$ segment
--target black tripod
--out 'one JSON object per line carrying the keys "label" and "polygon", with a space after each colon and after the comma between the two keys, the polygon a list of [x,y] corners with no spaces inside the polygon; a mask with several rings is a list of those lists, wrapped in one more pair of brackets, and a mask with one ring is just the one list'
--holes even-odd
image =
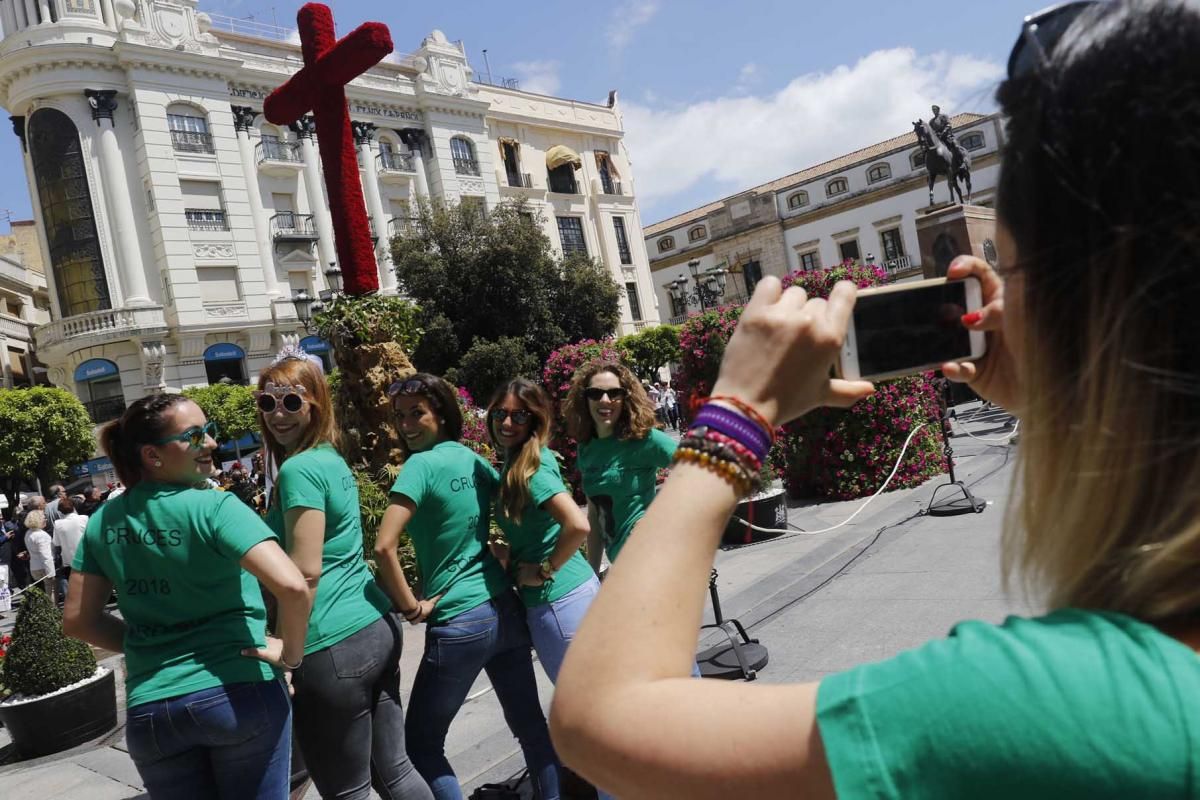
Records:
{"label": "black tripod", "polygon": [[[952,413],[950,403],[950,381],[942,377],[941,381],[943,404],[940,415],[944,442],[944,454],[947,462],[949,482],[936,487],[930,500],[927,513],[934,516],[950,516],[968,513],[982,513],[986,507],[986,501],[975,497],[964,483],[956,479],[954,467],[950,420]],[[948,488],[949,496],[938,502],[938,495]]]}
{"label": "black tripod", "polygon": [[766,665],[769,659],[768,650],[755,639],[751,639],[738,619],[724,620],[716,583],[718,574],[715,568],[710,573],[709,591],[714,613],[715,623],[702,625],[700,629],[713,628],[721,630],[726,636],[729,642],[716,645],[697,655],[697,661],[702,677],[713,678],[754,680],[758,671]]}

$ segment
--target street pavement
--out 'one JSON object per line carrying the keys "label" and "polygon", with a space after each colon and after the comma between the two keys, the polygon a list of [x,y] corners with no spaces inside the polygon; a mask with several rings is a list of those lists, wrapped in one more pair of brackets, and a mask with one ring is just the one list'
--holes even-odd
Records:
{"label": "street pavement", "polygon": [[[757,679],[773,683],[811,681],[861,663],[882,659],[947,633],[954,623],[964,619],[1003,620],[1007,615],[1033,613],[1033,607],[1004,591],[999,578],[999,544],[1004,512],[1008,502],[1016,444],[1004,444],[1012,419],[976,404],[960,406],[953,436],[958,478],[988,504],[983,513],[939,518],[923,513],[936,486],[946,482],[944,475],[918,488],[882,494],[851,522],[830,532],[811,535],[797,531],[758,544],[718,552],[715,563],[724,617],[739,619],[769,652],[770,660]],[[104,740],[47,758],[0,767],[0,796],[97,800],[144,797],[138,776],[125,750],[122,725]],[[505,779],[521,770],[521,757],[485,676],[480,677],[450,731],[446,752],[467,792],[480,784]],[[839,524],[863,504],[859,502],[791,505],[788,524],[813,532]],[[421,656],[423,633],[419,627],[407,629],[402,671],[405,700]],[[547,710],[553,689],[540,669],[536,671]],[[722,641],[723,635],[710,629],[701,638],[700,649]]]}

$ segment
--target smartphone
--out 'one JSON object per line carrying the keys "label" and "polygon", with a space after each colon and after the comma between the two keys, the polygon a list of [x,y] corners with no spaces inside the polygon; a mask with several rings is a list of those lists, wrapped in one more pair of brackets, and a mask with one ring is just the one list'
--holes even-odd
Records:
{"label": "smartphone", "polygon": [[940,278],[859,290],[856,304],[839,359],[839,375],[850,380],[875,380],[902,376],[939,368],[944,362],[978,359],[986,353],[985,333],[967,329],[960,320],[963,315],[982,307],[982,290],[977,278],[952,281]]}

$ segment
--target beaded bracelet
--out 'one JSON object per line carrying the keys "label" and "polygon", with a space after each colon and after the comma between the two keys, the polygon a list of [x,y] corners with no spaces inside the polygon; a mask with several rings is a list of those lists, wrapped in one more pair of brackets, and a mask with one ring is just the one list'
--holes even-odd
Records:
{"label": "beaded bracelet", "polygon": [[716,431],[710,430],[705,432],[703,436],[707,440],[720,443],[732,449],[737,456],[756,472],[761,469],[762,461],[756,454],[739,441]]}
{"label": "beaded bracelet", "polygon": [[681,446],[675,450],[674,461],[694,464],[716,474],[730,484],[740,496],[748,496],[751,491],[751,479],[744,472],[743,468],[735,462],[712,456],[697,449]]}
{"label": "beaded bracelet", "polygon": [[760,468],[753,462],[742,455],[730,444],[693,436],[688,436],[681,441],[681,445],[708,455],[712,458],[731,462],[738,466],[743,475],[753,482]]}
{"label": "beaded bracelet", "polygon": [[718,401],[730,404],[740,411],[765,431],[773,444],[775,440],[775,429],[769,423],[763,415],[747,403],[736,397],[719,395],[707,397],[707,402]]}
{"label": "beaded bracelet", "polygon": [[765,432],[755,423],[736,412],[724,407],[710,404],[703,407],[693,421],[693,428],[703,427],[707,430],[714,430],[739,441],[758,457],[760,461],[765,459],[771,446],[771,441]]}

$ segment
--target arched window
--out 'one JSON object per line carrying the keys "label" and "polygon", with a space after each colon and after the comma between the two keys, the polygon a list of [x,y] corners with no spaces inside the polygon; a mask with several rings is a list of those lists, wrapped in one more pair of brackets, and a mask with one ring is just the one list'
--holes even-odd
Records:
{"label": "arched window", "polygon": [[706,227],[702,226],[696,226],[689,230],[689,241],[694,242],[699,241],[707,237]]}
{"label": "arched window", "polygon": [[93,207],[76,127],[67,115],[55,109],[43,108],[33,113],[28,126],[29,147],[45,229],[51,265],[62,317],[111,308],[107,279],[98,240]]}
{"label": "arched window", "polygon": [[875,165],[869,168],[867,172],[868,183],[877,183],[892,178],[891,166],[885,163]]}
{"label": "arched window", "polygon": [[827,197],[832,197],[848,192],[848,181],[844,178],[835,178],[827,183],[826,188]]}
{"label": "arched window", "polygon": [[660,253],[669,251],[675,248],[675,242],[673,237],[667,236],[659,240],[657,246]]}
{"label": "arched window", "polygon": [[74,373],[74,379],[77,386],[77,392],[94,424],[100,424],[120,417],[125,409],[122,385],[117,365],[110,360],[94,358],[84,361],[77,366]]}
{"label": "arched window", "polygon": [[925,152],[922,150],[918,150],[910,155],[910,162],[913,170],[919,170],[924,168],[925,164]]}
{"label": "arched window", "polygon": [[450,140],[452,158],[456,174],[480,176],[480,170],[472,143],[466,137],[456,136]]}
{"label": "arched window", "polygon": [[203,153],[214,154],[213,143],[205,113],[197,107],[181,103],[174,103],[167,107],[167,118],[173,149],[178,152]]}
{"label": "arched window", "polygon": [[799,191],[790,195],[787,200],[788,209],[798,209],[808,205],[809,203],[809,197],[807,191]]}
{"label": "arched window", "polygon": [[965,150],[977,150],[985,147],[985,139],[983,133],[979,132],[972,132],[965,135],[961,138],[960,143]]}

